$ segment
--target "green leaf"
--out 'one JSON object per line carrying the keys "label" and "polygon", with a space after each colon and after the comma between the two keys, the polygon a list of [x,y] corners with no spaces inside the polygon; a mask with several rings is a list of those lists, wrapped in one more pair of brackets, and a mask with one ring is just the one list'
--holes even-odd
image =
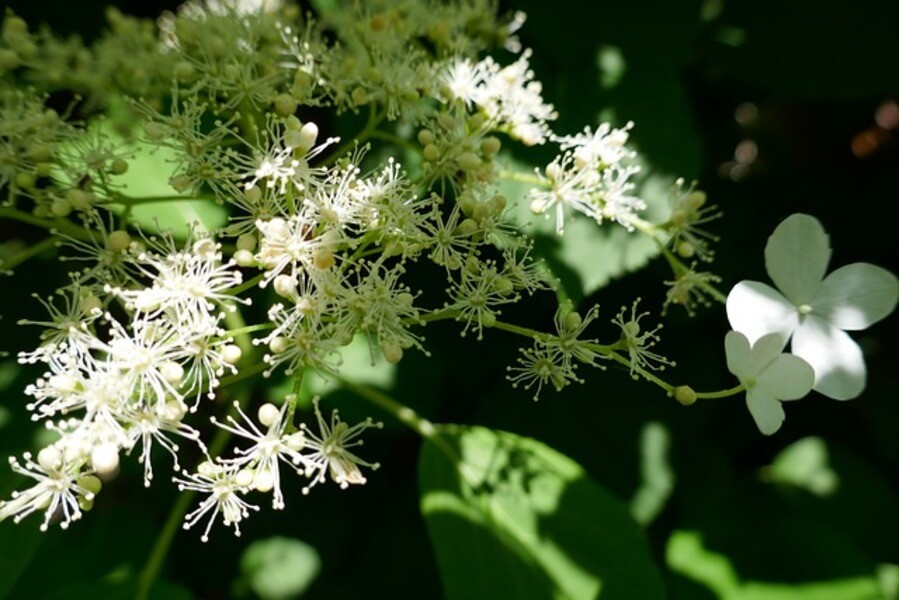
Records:
{"label": "green leaf", "polygon": [[46,534],[40,531],[34,522],[17,525],[11,522],[0,523],[0,598],[6,598],[14,588],[21,575],[34,557],[43,541]]}
{"label": "green leaf", "polygon": [[[116,190],[129,197],[137,199],[155,197],[176,199],[132,205],[129,218],[149,233],[167,229],[178,238],[186,237],[189,226],[196,223],[202,231],[212,231],[227,223],[227,210],[212,200],[181,195],[168,184],[173,173],[178,153],[172,148],[156,147],[146,143],[127,140],[115,130],[111,122],[104,120],[91,122],[90,127],[101,131],[85,135],[98,135],[111,139],[110,143],[134,153],[128,160],[128,169],[124,174],[113,177],[111,183]],[[65,181],[66,177],[60,170],[53,175]],[[118,213],[124,212],[123,205],[114,205]]]}
{"label": "green leaf", "polygon": [[[366,334],[358,334],[349,345],[339,348],[340,360],[340,376],[357,383],[374,386],[386,389],[391,389],[395,383],[397,366],[388,362],[377,351],[373,358],[370,340]],[[324,396],[340,388],[340,384],[335,379],[313,373],[306,381],[309,395],[317,395]]]}
{"label": "green leaf", "polygon": [[882,590],[880,582],[875,574],[820,581],[785,584],[753,581],[742,582],[730,560],[724,555],[705,548],[702,536],[696,531],[675,531],[669,540],[666,552],[666,562],[671,570],[707,587],[719,598],[725,600],[869,600],[882,597]]}
{"label": "green leaf", "polygon": [[694,531],[675,531],[669,539],[666,550],[666,562],[670,569],[704,585],[711,590],[720,598],[726,597],[733,594],[740,585],[739,577],[727,557],[707,550],[704,546],[701,534]]}
{"label": "green leaf", "polygon": [[840,480],[839,475],[829,466],[829,456],[826,442],[820,437],[805,437],[786,447],[777,455],[770,466],[763,473],[765,478],[773,482],[795,486],[818,496],[828,496],[838,488]]}
{"label": "green leaf", "polygon": [[[187,234],[189,224],[198,223],[201,230],[210,231],[223,226],[227,221],[227,211],[210,200],[192,198],[186,195],[183,200],[166,201],[135,205],[131,212],[131,218],[147,231],[170,230],[174,236],[184,238]],[[130,197],[176,197],[180,195],[167,183],[173,172],[173,162],[177,155],[173,148],[157,148],[141,143],[135,143],[136,156],[129,162],[129,168],[126,173],[116,178],[116,183],[123,186],[123,192]]]}
{"label": "green leaf", "polygon": [[242,556],[240,564],[244,578],[253,592],[263,599],[270,600],[292,598],[302,595],[319,573],[321,566],[321,562],[315,549],[300,540],[282,537],[273,537],[268,539],[256,541],[248,546]]}
{"label": "green leaf", "polygon": [[631,502],[631,513],[636,521],[644,526],[651,523],[658,515],[664,507],[673,490],[675,477],[668,460],[668,456],[670,445],[670,435],[667,428],[663,424],[656,422],[650,422],[643,427],[640,438],[641,464],[642,483]]}
{"label": "green leaf", "polygon": [[623,503],[589,479],[579,464],[535,440],[479,427],[448,426],[441,428],[439,437],[425,444],[419,463],[421,506],[438,561],[447,598],[454,599],[515,597],[596,598],[601,592],[603,600],[638,598],[646,600],[663,597],[662,581],[651,559],[643,533],[630,516]]}

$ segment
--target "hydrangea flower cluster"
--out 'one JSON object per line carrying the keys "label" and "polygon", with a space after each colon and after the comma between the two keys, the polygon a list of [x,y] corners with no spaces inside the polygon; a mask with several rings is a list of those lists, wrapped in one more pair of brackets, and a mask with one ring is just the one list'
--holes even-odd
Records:
{"label": "hydrangea flower cluster", "polygon": [[[493,329],[528,339],[506,378],[537,396],[584,380],[580,370],[615,363],[686,404],[703,395],[659,378],[674,362],[658,351],[660,325],[649,325],[637,304],[605,318],[617,334],[604,344],[590,331],[603,312],[561,300],[550,331],[543,332],[503,321],[504,309],[538,292],[563,292],[512,208],[522,202],[538,215],[553,216],[560,237],[567,219],[580,218],[652,238],[674,270],[666,303],[694,308],[723,298],[715,277],[680,259],[711,260],[715,236],[704,229],[719,215],[699,189],[674,182],[670,215],[660,223],[644,220],[646,204],[635,183],[641,160],[628,143],[633,124],[600,123],[568,136],[551,129],[557,116],[515,35],[524,15],[498,15],[492,0],[449,2],[397,0],[357,3],[313,17],[291,3],[238,0],[192,0],[153,23],[109,11],[109,30],[91,46],[62,41],[8,13],[0,31],[0,217],[46,231],[46,240],[4,263],[5,272],[56,246],[71,268],[48,308],[37,348],[18,357],[45,370],[25,391],[33,418],[55,433],[54,442],[9,464],[33,484],[0,503],[0,520],[43,512],[42,528],[77,520],[118,472],[122,457],[136,456],[148,486],[157,479],[155,446],[171,456],[174,486],[201,499],[183,518],[186,529],[204,522],[203,540],[219,520],[239,534],[241,523],[259,508],[250,494],[271,494],[272,509],[282,509],[294,496],[288,477],[302,478],[301,495],[329,480],[343,488],[361,484],[378,465],[358,451],[371,419],[349,426],[335,409],[326,420],[317,399],[304,398],[303,378],[314,375],[342,382],[341,350],[360,336],[368,342],[371,362],[399,363],[408,352],[428,353],[423,326],[441,320],[457,322],[460,333],[481,339]],[[851,265],[820,281],[826,266],[826,238],[803,216],[790,218],[769,243],[768,269],[783,294],[751,281],[737,284],[726,307],[735,332],[727,337],[728,366],[747,391],[750,409],[764,434],[775,431],[784,417],[779,403],[815,389],[838,398],[857,396],[865,379],[859,350],[841,330],[863,328],[889,313],[896,304],[895,276],[870,265]],[[190,223],[134,216],[143,204],[183,207],[195,203],[224,206],[228,221]],[[533,174],[510,172],[503,146],[556,144],[559,155]],[[162,194],[136,196],[127,174],[155,158],[163,163]],[[242,382],[271,376],[285,378],[293,391],[275,404],[245,389]],[[427,266],[446,277],[443,286],[421,286],[414,276]],[[499,191],[507,178],[530,184],[523,198],[508,198]],[[213,453],[210,439],[239,441],[233,452]],[[61,109],[52,99],[59,91],[77,95],[72,105]],[[312,406],[314,427],[297,419],[304,406]],[[791,335],[795,357],[779,355]],[[394,415],[408,423],[408,408]]]}

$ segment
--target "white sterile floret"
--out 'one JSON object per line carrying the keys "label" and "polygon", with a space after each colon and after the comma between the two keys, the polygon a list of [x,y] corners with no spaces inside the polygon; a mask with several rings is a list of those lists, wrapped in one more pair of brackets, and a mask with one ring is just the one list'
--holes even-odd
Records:
{"label": "white sterile floret", "polygon": [[866,385],[866,369],[861,349],[845,331],[862,330],[890,314],[899,300],[899,282],[890,271],[868,263],[855,263],[840,268],[825,276],[831,252],[828,237],[818,219],[804,214],[794,214],[780,224],[769,239],[765,250],[766,270],[778,289],[757,281],[741,281],[731,291],[727,300],[727,313],[732,328],[746,335],[751,343],[770,333],[778,333],[785,344],[791,340],[791,351],[809,363],[815,371],[815,390],[834,399],[845,400],[857,397]]}
{"label": "white sterile floret", "polygon": [[748,408],[760,431],[766,435],[771,435],[779,429],[785,417],[780,401],[800,399],[809,393],[815,380],[815,375],[809,364],[797,356],[782,353],[783,340],[777,332],[760,337],[752,346],[746,336],[736,331],[729,331],[725,338],[727,366],[745,388]]}

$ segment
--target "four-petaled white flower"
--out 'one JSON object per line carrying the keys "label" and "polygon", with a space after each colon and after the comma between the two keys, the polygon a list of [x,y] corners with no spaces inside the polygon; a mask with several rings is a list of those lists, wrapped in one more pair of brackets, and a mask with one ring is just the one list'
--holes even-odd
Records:
{"label": "four-petaled white flower", "polygon": [[809,393],[815,381],[815,374],[809,363],[794,355],[782,353],[784,342],[777,332],[760,337],[752,346],[745,335],[736,331],[729,331],[725,338],[727,369],[737,377],[746,390],[747,406],[760,431],[766,435],[771,435],[779,429],[785,417],[780,401],[800,399]]}
{"label": "four-petaled white flower", "polygon": [[779,333],[785,345],[792,338],[791,351],[811,365],[815,373],[814,390],[839,401],[857,397],[865,387],[866,369],[861,350],[845,331],[862,330],[891,313],[899,300],[899,280],[889,271],[868,263],[855,263],[840,268],[825,276],[831,252],[827,234],[818,220],[806,214],[794,214],[780,224],[769,239],[765,250],[766,270],[778,289],[753,281],[742,281],[732,289],[727,299],[727,313],[731,326],[754,343],[768,333]]}

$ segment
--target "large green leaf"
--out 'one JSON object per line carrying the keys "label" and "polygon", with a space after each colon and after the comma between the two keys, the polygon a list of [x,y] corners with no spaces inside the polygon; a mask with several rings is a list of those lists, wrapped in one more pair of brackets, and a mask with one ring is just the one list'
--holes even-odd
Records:
{"label": "large green leaf", "polygon": [[646,600],[663,597],[662,581],[652,561],[642,532],[632,519],[625,505],[588,478],[583,469],[569,458],[534,440],[480,427],[449,426],[441,428],[439,437],[425,444],[419,463],[421,506],[437,556],[447,598],[456,599],[519,597],[538,598],[632,598]]}
{"label": "large green leaf", "polygon": [[[224,208],[209,200],[192,198],[184,195],[183,199],[135,205],[131,212],[131,218],[147,231],[170,230],[175,236],[185,237],[189,225],[196,224],[203,231],[213,230],[225,224],[227,220],[227,214]],[[178,197],[178,193],[168,183],[174,169],[173,161],[176,157],[175,151],[169,148],[154,148],[144,143],[137,143],[134,148],[136,153],[130,164],[128,171],[117,178],[116,183],[122,185],[124,193],[132,197]]]}

